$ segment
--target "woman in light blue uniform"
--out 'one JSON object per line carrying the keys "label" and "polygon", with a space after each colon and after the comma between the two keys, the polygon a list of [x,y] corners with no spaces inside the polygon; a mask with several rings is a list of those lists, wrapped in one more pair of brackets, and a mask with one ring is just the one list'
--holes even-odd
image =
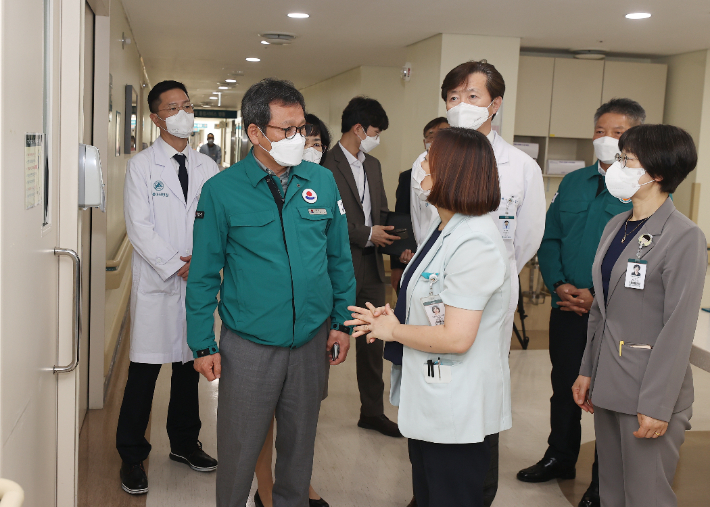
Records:
{"label": "woman in light blue uniform", "polygon": [[433,507],[457,505],[483,506],[483,483],[489,460],[489,449],[484,436],[511,428],[510,379],[505,331],[505,320],[510,298],[510,271],[507,252],[498,228],[488,214],[500,204],[500,190],[495,156],[486,136],[470,129],[452,128],[439,131],[430,151],[431,176],[435,182],[428,200],[438,208],[441,220],[434,225],[424,243],[403,274],[399,301],[394,312],[388,307],[378,309],[368,303],[368,309],[350,307],[354,319],[345,324],[356,326],[354,336],[368,334],[368,340],[396,341],[403,345],[402,376],[399,397],[399,429],[409,439],[409,451],[416,502],[419,507]]}

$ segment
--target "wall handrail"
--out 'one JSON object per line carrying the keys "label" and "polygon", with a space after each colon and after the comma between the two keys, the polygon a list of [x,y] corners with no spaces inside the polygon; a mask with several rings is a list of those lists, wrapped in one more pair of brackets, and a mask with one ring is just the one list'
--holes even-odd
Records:
{"label": "wall handrail", "polygon": [[21,507],[24,500],[24,490],[16,483],[6,479],[0,479],[0,507]]}
{"label": "wall handrail", "polygon": [[116,254],[116,258],[106,261],[106,271],[118,271],[121,265],[129,258],[132,251],[132,246],[130,242],[127,234],[125,234],[124,238]]}

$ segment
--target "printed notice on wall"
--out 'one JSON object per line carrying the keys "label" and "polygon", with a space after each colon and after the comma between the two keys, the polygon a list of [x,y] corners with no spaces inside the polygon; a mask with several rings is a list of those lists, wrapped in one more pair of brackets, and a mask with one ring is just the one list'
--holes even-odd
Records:
{"label": "printed notice on wall", "polygon": [[25,133],[25,209],[30,209],[43,203],[43,189],[45,156],[44,155],[44,134],[40,133]]}

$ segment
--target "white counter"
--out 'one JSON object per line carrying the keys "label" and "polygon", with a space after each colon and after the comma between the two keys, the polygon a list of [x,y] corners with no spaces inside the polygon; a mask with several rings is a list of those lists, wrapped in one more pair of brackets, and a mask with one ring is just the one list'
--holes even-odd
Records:
{"label": "white counter", "polygon": [[690,357],[690,363],[706,371],[710,372],[710,313],[701,310],[699,316],[692,349]]}

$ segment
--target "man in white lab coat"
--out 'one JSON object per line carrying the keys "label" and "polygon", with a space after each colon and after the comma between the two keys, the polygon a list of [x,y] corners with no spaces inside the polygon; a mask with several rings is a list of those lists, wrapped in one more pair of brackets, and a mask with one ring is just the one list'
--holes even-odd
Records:
{"label": "man in white lab coat", "polygon": [[148,481],[142,462],[148,457],[151,447],[145,437],[157,377],[163,364],[172,363],[171,391],[167,422],[167,429],[171,446],[170,459],[186,464],[196,471],[207,472],[217,469],[217,461],[204,452],[198,439],[201,426],[199,415],[198,390],[199,373],[193,369],[193,356],[186,342],[185,293],[192,251],[193,225],[202,185],[220,170],[212,159],[193,150],[187,142],[193,130],[194,114],[185,86],[177,81],[164,81],[156,85],[147,96],[152,120],[162,133],[154,145],[130,158],[126,174],[124,193],[124,210],[127,234],[134,248],[132,265],[130,365],[116,435],[117,449],[122,459],[121,475],[122,489],[131,494],[143,494],[148,492]]}
{"label": "man in white lab coat", "polygon": [[[492,120],[501,107],[505,90],[505,83],[502,76],[494,66],[485,60],[462,63],[447,74],[441,86],[441,97],[446,103],[448,123],[452,126],[475,129],[487,136],[492,145],[497,160],[501,192],[501,204],[491,215],[498,227],[507,249],[511,268],[511,274],[519,274],[523,267],[537,252],[544,234],[546,203],[541,169],[531,157],[506,142],[492,127]],[[498,476],[498,434],[486,436],[491,446],[491,464],[484,488],[485,505],[490,506],[497,492]],[[432,186],[425,151],[414,163],[412,173],[412,189],[415,196],[427,196]],[[511,276],[511,299],[505,325],[509,348],[519,293],[519,284],[517,276]]]}

